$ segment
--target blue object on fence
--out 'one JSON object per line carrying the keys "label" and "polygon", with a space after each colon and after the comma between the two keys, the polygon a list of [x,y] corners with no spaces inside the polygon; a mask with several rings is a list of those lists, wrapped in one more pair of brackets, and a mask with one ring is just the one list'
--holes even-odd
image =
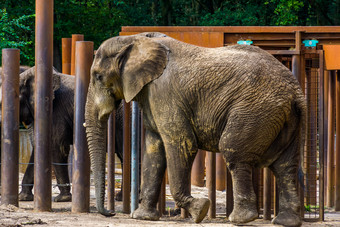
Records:
{"label": "blue object on fence", "polygon": [[306,47],[316,47],[317,43],[319,43],[319,41],[317,40],[304,40],[303,43],[305,46]]}
{"label": "blue object on fence", "polygon": [[139,133],[138,120],[139,112],[137,103],[133,101],[132,103],[132,107],[131,132],[131,213],[135,211],[138,207],[139,197],[138,199],[139,191],[139,142],[138,137]]}
{"label": "blue object on fence", "polygon": [[253,44],[253,41],[249,40],[241,40],[237,41],[237,44],[242,45],[249,45]]}

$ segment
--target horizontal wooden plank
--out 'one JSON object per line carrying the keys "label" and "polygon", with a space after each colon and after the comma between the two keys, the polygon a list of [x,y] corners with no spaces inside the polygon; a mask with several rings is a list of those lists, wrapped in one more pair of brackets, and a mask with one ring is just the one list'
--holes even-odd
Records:
{"label": "horizontal wooden plank", "polygon": [[148,31],[153,32],[151,31],[157,32],[155,31],[162,32],[212,32],[235,33],[292,33],[296,31],[300,31],[308,33],[340,33],[340,26],[122,26],[122,32],[143,32]]}

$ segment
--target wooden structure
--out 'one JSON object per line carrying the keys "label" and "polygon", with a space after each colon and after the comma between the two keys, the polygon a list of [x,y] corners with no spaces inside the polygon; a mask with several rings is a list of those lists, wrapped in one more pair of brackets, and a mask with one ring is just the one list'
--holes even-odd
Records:
{"label": "wooden structure", "polygon": [[[336,210],[340,210],[340,174],[340,161],[340,137],[335,137],[336,128],[340,128],[340,103],[339,88],[340,76],[338,72],[336,81],[335,71],[340,69],[340,26],[312,27],[226,27],[146,27],[128,26],[122,28],[120,35],[130,35],[145,32],[160,32],[181,41],[200,46],[209,47],[219,47],[237,44],[238,41],[252,41],[252,45],[258,46],[266,50],[288,67],[299,81],[305,93],[308,105],[308,130],[303,163],[305,171],[304,177],[300,174],[300,180],[302,186],[300,190],[302,211],[301,216],[309,220],[324,220],[324,194],[331,201],[327,206],[335,206]],[[254,187],[258,196],[259,206],[265,218],[270,218],[271,209],[277,214],[278,199],[276,195],[275,182],[271,173],[267,170],[254,170]],[[231,180],[227,172],[226,182],[227,188],[227,217],[231,210],[232,197],[230,188]],[[203,179],[194,179],[200,175],[196,173],[204,161],[200,156],[200,161],[194,162],[192,182],[201,182]],[[335,101],[334,94],[336,97],[336,117],[333,117]],[[206,174],[207,181],[211,182],[210,178],[215,175]],[[210,185],[210,192],[215,190],[215,185]],[[309,43],[317,43],[316,46],[307,47]],[[339,123],[338,127],[334,127],[335,121]],[[210,193],[211,199],[215,198],[214,194]],[[225,176],[217,175],[217,179]],[[339,171],[334,171],[334,167],[338,169]],[[337,90],[335,95],[335,83]],[[217,169],[217,173],[223,172]],[[271,199],[275,200],[271,205]],[[270,191],[272,196],[267,195]],[[334,152],[334,142],[336,147]],[[325,176],[330,176],[328,180]],[[208,162],[212,163],[210,158]],[[323,189],[325,185],[327,190]]]}

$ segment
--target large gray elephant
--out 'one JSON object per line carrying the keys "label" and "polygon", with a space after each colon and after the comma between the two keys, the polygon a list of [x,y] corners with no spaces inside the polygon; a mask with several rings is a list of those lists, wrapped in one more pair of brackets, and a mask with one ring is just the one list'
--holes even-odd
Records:
{"label": "large gray elephant", "polygon": [[[60,194],[54,198],[54,202],[62,202],[71,201],[70,182],[67,163],[68,163],[68,156],[73,143],[73,131],[74,101],[75,77],[68,75],[59,73],[54,68],[53,73],[53,89],[54,93],[52,121],[52,159],[54,164],[53,167],[60,192]],[[32,67],[20,74],[20,121],[28,125],[29,135],[32,144],[34,143],[33,139],[34,111],[34,93],[35,67]],[[32,192],[34,180],[34,164],[28,164],[22,182],[22,189],[19,195],[19,201],[33,201],[33,196]],[[120,108],[116,115],[116,143],[115,150],[122,163],[122,112]],[[34,163],[34,151],[33,149],[29,163]]]}
{"label": "large gray elephant", "polygon": [[296,177],[299,164],[299,155],[303,148],[306,120],[306,102],[299,84],[288,69],[267,52],[257,47],[244,45],[216,48],[205,48],[187,44],[158,33],[145,33],[137,35],[111,38],[104,42],[97,51],[91,70],[91,78],[87,100],[85,118],[88,143],[95,182],[97,202],[97,208],[103,215],[113,215],[103,206],[105,167],[105,146],[104,137],[106,121],[110,112],[117,107],[119,100],[136,101],[142,110],[145,129],[145,151],[142,168],[143,180],[141,188],[141,205],[131,214],[134,219],[158,220],[159,216],[156,207],[165,170],[167,166],[171,193],[177,205],[190,213],[196,223],[202,222],[211,204],[207,198],[193,198],[190,193],[190,175],[192,164],[198,149],[222,153],[232,176],[234,195],[234,209],[228,219],[234,223],[246,223],[257,218],[258,214],[252,182],[252,167],[269,167],[276,176],[280,192],[279,212],[272,223],[294,226],[301,225],[299,200],[296,187]]}

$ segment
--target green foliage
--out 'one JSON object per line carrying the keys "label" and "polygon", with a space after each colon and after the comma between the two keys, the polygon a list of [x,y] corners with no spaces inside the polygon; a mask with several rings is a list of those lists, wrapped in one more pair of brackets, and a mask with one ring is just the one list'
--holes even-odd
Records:
{"label": "green foliage", "polygon": [[[304,26],[327,25],[340,25],[340,0],[240,0],[236,1],[228,0],[144,0],[56,0],[54,4],[54,60],[60,60],[61,38],[69,37],[73,34],[85,34],[85,40],[94,41],[96,49],[105,39],[118,35],[122,26],[222,26]],[[22,64],[34,64],[34,25],[35,0],[0,0],[0,47],[15,47],[20,48],[22,55]]]}
{"label": "green foliage", "polygon": [[[24,34],[32,29],[28,25],[24,25],[35,15],[24,15],[17,18],[10,19],[6,9],[0,9],[0,49],[7,48],[16,48],[20,49],[21,57],[21,61],[23,64],[33,62],[33,57],[31,53],[32,47],[33,42]],[[0,53],[0,58],[2,58],[2,53]]]}

